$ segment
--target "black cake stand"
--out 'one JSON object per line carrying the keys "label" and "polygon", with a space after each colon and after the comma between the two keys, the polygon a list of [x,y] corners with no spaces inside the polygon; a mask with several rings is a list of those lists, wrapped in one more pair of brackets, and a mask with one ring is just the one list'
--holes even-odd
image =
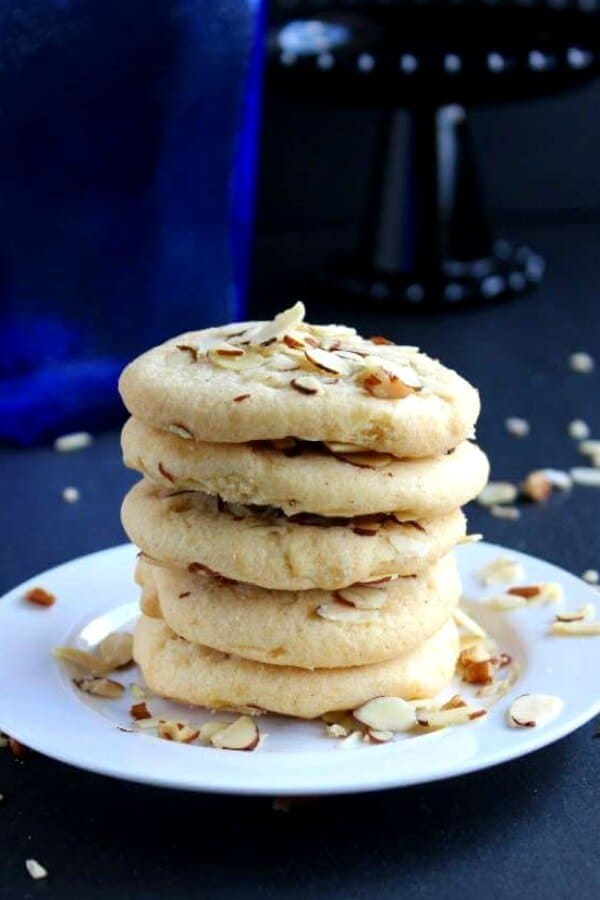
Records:
{"label": "black cake stand", "polygon": [[[332,261],[320,279],[327,289],[347,299],[371,299],[389,305],[435,306],[441,303],[479,302],[512,297],[529,289],[543,278],[544,260],[530,248],[493,237],[484,212],[468,130],[466,109],[479,104],[503,102],[550,94],[576,86],[596,73],[600,65],[598,0],[583,0],[576,6],[569,0],[550,0],[543,5],[535,0],[449,0],[445,3],[422,0],[337,0],[277,0],[273,5],[269,38],[269,86],[287,97],[323,104],[376,108],[385,110],[359,244],[354,252]],[[411,113],[407,148],[403,110]]]}

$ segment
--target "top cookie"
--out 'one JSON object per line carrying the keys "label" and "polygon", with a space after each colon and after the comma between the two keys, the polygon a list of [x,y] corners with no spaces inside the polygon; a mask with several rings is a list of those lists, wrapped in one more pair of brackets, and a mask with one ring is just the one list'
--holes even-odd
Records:
{"label": "top cookie", "polygon": [[293,437],[311,441],[342,442],[403,457],[434,456],[453,448],[469,435],[480,411],[478,392],[456,373],[411,347],[394,345],[382,338],[362,339],[353,329],[335,325],[319,326],[303,323],[304,307],[299,303],[265,323],[247,322],[183,334],[141,355],[123,370],[119,386],[124,403],[131,414],[148,425],[200,441],[232,443]]}

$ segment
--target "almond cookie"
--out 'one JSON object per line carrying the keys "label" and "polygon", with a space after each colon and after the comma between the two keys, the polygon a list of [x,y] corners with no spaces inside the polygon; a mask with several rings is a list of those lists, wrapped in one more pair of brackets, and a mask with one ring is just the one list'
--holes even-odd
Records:
{"label": "almond cookie", "polygon": [[309,671],[288,666],[275,666],[231,656],[184,640],[173,633],[164,622],[142,616],[136,627],[134,637],[134,656],[150,689],[160,695],[179,701],[213,709],[251,707],[310,720],[331,711],[354,709],[375,696],[397,696],[407,699],[433,696],[446,685],[454,673],[459,645],[457,629],[451,620],[417,649],[403,656],[386,662],[348,668]]}
{"label": "almond cookie", "polygon": [[316,326],[303,323],[304,307],[300,302],[270,322],[247,322],[182,334],[148,351],[128,365],[120,377],[120,391],[129,413],[146,424],[198,441],[233,443],[293,437],[311,441],[343,442],[401,457],[437,456],[453,448],[470,435],[480,409],[478,392],[459,375],[412,347],[395,345],[382,338],[363,339],[352,329],[340,326]]}
{"label": "almond cookie", "polygon": [[228,502],[280,507],[287,515],[305,511],[327,516],[352,516],[396,511],[406,519],[438,516],[460,507],[478,495],[488,481],[489,465],[485,454],[471,442],[461,442],[454,451],[434,458],[401,460],[388,454],[340,450],[331,451],[325,444],[300,442],[290,438],[281,441],[234,444],[195,442],[145,425],[131,418],[124,427],[121,440],[125,464],[166,487],[186,488],[220,496]]}
{"label": "almond cookie", "polygon": [[245,658],[276,665],[286,665],[310,669],[360,666],[398,657],[414,649],[439,629],[452,613],[459,601],[461,586],[454,558],[450,554],[435,563],[419,576],[401,577],[382,583],[355,586],[335,592],[313,591],[270,591],[243,583],[226,583],[213,576],[139,562],[137,580],[144,585],[145,607],[155,618],[155,608],[148,603],[153,587],[162,617],[171,630],[190,641]]}
{"label": "almond cookie", "polygon": [[326,519],[308,514],[288,519],[278,509],[229,505],[215,497],[192,491],[167,490],[145,479],[133,487],[125,497],[121,511],[123,526],[130,539],[150,557],[175,566],[209,570],[227,578],[278,590],[337,589],[390,574],[410,575],[419,573],[458,543],[465,533],[465,518],[459,510],[433,519],[399,522],[392,516],[383,515],[345,519]]}

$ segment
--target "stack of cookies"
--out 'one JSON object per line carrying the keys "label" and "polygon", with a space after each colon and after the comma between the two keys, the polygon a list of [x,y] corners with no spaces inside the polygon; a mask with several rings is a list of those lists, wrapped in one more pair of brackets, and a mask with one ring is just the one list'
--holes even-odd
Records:
{"label": "stack of cookies", "polygon": [[383,338],[362,339],[351,327],[307,325],[301,303],[266,323],[243,323],[184,334],[142,355],[125,369],[119,386],[131,418],[124,427],[122,443],[125,464],[144,475],[126,496],[121,513],[125,530],[141,551],[135,576],[142,589],[142,614],[135,632],[135,657],[150,688],[159,695],[213,709],[264,710],[305,718],[356,708],[375,696],[433,697],[453,676],[460,643],[453,617],[462,589],[452,551],[465,537],[465,520],[460,507],[479,493],[489,476],[486,455],[468,440],[479,412],[478,393],[463,378],[412,347],[395,345]]}

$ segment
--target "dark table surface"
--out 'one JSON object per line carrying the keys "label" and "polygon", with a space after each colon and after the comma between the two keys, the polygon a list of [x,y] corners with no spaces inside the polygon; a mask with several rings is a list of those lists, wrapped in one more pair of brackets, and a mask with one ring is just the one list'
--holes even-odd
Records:
{"label": "dark table surface", "polygon": [[[74,769],[35,754],[21,762],[0,751],[0,898],[190,898],[429,898],[596,897],[600,891],[598,779],[600,775],[600,741],[595,741],[593,721],[551,747],[503,766],[434,785],[363,795],[326,798],[282,812],[272,810],[272,800],[186,794],[128,784]],[[586,419],[600,438],[600,339],[598,227],[531,228],[517,236],[531,239],[551,260],[547,277],[540,291],[514,304],[421,317],[320,307],[311,311],[312,320],[338,319],[421,347],[459,369],[481,389],[484,407],[478,438],[492,458],[493,477],[517,480],[534,467],[570,467],[581,462],[565,429],[575,416]],[[120,498],[135,478],[121,467],[117,434],[103,434],[88,449],[60,455],[48,448],[0,451],[3,502],[0,507],[0,592],[47,567],[124,540],[118,517]],[[543,506],[526,507],[519,522],[499,521],[478,508],[470,509],[471,527],[492,540],[548,559],[576,573],[600,565],[600,490],[577,488],[569,495],[558,494]],[[598,354],[599,371],[578,376],[567,368],[567,354],[579,349]],[[507,435],[502,422],[511,415],[525,416],[531,423],[531,435],[523,440]],[[51,873],[46,881],[33,883],[23,867],[27,857],[39,859]],[[67,484],[81,489],[81,502],[68,506],[59,496]],[[4,684],[0,689],[18,691],[18,684]],[[262,304],[270,311],[283,303]]]}

